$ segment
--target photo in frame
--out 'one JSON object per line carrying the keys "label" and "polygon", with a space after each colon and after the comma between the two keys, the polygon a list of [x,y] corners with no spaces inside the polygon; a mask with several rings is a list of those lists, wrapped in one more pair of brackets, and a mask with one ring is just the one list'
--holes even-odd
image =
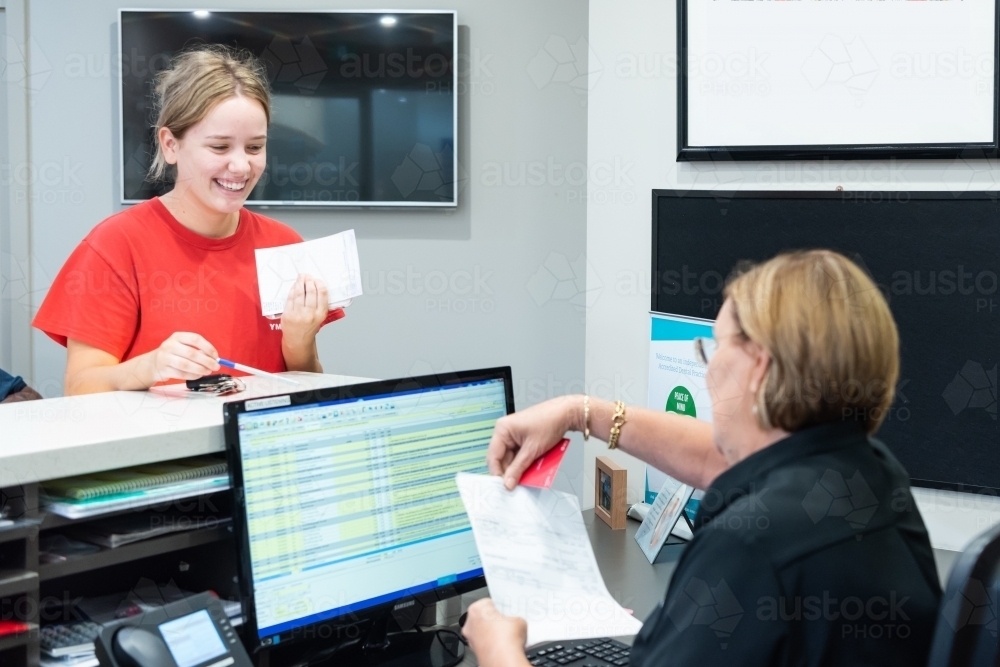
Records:
{"label": "photo in frame", "polygon": [[595,467],[595,514],[599,517],[614,530],[624,529],[626,525],[626,512],[627,470],[608,457],[597,457]]}

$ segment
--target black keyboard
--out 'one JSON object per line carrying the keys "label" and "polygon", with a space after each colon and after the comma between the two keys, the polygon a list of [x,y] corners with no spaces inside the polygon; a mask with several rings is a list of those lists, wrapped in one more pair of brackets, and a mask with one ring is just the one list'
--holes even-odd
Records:
{"label": "black keyboard", "polygon": [[578,667],[622,667],[629,664],[630,646],[619,641],[610,639],[596,639],[583,641],[561,642],[552,642],[533,647],[527,654],[528,662],[537,667],[561,667],[565,666]]}

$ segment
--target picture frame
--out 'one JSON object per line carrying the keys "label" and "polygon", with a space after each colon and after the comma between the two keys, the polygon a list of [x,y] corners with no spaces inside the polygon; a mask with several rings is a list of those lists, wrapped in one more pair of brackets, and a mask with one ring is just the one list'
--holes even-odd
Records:
{"label": "picture frame", "polygon": [[614,530],[623,530],[626,526],[626,512],[627,470],[609,457],[596,457],[595,468],[594,506],[596,515]]}
{"label": "picture frame", "polygon": [[[708,117],[693,101],[700,91],[699,84],[709,86],[707,94],[714,99],[733,99],[753,101],[762,91],[753,89],[759,84],[765,86],[764,96],[772,96],[774,81],[733,80],[729,82],[744,91],[742,95],[719,95],[717,87],[708,84],[715,79],[691,75],[691,66],[699,67],[698,47],[692,38],[705,32],[697,22],[696,0],[677,0],[677,50],[677,162],[711,162],[715,167],[736,161],[941,159],[957,160],[996,159],[1000,154],[1000,67],[995,66],[982,75],[984,85],[988,79],[993,90],[982,93],[984,98],[993,102],[992,139],[955,141],[927,137],[915,138],[910,141],[887,138],[870,139],[866,142],[844,141],[833,142],[820,131],[831,124],[816,121],[809,108],[787,108],[785,118],[806,117],[816,132],[815,137],[799,142],[764,141],[730,142],[718,140],[698,140],[692,131],[691,119]],[[849,84],[834,76],[829,78],[825,65],[834,66],[829,58],[830,46],[819,43],[812,54],[803,52],[801,68],[806,89],[823,91],[817,97],[829,100],[831,87],[853,99],[856,106],[871,82],[866,82],[864,73]],[[855,43],[850,44],[860,50],[851,57],[850,70],[872,68],[869,74],[885,80],[902,80],[906,77],[890,77],[892,63],[861,63],[873,57],[867,46],[861,46],[860,37],[854,34]],[[985,59],[996,64],[1000,51],[1000,27],[995,27],[992,36],[992,58]],[[871,107],[868,115],[894,117],[895,109]],[[993,8],[993,24],[1000,15],[1000,0],[986,0]],[[849,49],[840,35],[827,35],[832,38],[831,46]],[[813,72],[825,81],[813,80],[805,72],[818,65],[822,71]],[[714,67],[716,56],[722,64],[723,58],[713,52],[711,63],[706,59],[701,65]],[[760,52],[769,54],[774,63],[774,51],[762,43]],[[953,52],[950,44],[939,52]],[[922,77],[909,76],[911,80],[926,80]],[[955,49],[962,48],[961,42],[953,44]],[[896,99],[890,95],[879,99]],[[744,118],[744,124],[754,126]]]}

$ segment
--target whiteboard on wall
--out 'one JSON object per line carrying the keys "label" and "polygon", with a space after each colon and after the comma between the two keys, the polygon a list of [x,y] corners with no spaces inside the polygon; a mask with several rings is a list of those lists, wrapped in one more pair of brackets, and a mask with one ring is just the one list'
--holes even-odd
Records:
{"label": "whiteboard on wall", "polygon": [[797,1],[679,0],[679,159],[695,159],[723,149],[730,158],[791,157],[942,157],[977,151],[988,157],[998,148],[997,102],[998,0],[949,0],[932,2],[845,0]]}

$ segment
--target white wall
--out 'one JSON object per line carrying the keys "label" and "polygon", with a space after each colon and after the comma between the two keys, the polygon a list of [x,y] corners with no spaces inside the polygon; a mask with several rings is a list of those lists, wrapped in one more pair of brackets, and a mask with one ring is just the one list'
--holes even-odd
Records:
{"label": "white wall", "polygon": [[[844,188],[927,189],[998,188],[1000,170],[996,164],[956,161],[940,162],[676,164],[675,4],[649,0],[571,0],[445,3],[410,0],[394,6],[456,8],[469,42],[460,157],[467,176],[457,212],[314,211],[270,210],[309,239],[353,227],[357,230],[368,293],[351,307],[348,318],[320,334],[321,354],[328,371],[381,377],[500,364],[512,364],[520,407],[565,392],[583,392],[645,404],[649,295],[651,188]],[[116,4],[106,0],[77,3],[65,0],[7,2],[7,26],[22,50],[27,42],[20,27],[27,22],[34,44],[29,81],[12,82],[11,149],[27,166],[58,165],[58,178],[10,184],[11,220],[16,238],[4,262],[32,268],[31,282],[5,283],[4,302],[12,309],[12,329],[0,326],[0,340],[14,340],[12,367],[27,374],[46,395],[60,394],[65,352],[45,337],[16,326],[37,307],[66,256],[94,224],[117,210],[117,92],[108,63],[115,48]],[[920,491],[919,497],[938,544],[950,548],[1000,518],[991,500]],[[561,484],[578,492],[590,506],[593,460],[604,445],[575,443]],[[480,275],[471,293],[428,294],[426,276],[435,270],[448,276]],[[618,452],[630,472],[630,502],[641,498],[644,466]],[[69,76],[66,66],[82,56],[91,68],[84,77]],[[216,2],[216,7],[273,7],[266,1]],[[318,3],[313,0],[295,8],[357,6],[350,2]],[[389,276],[412,280],[400,293],[389,289]],[[33,237],[30,251],[18,250],[22,232]],[[8,154],[0,153],[0,162],[12,167]],[[30,88],[28,104],[17,106]]]}
{"label": "white wall", "polygon": [[[657,0],[591,0],[590,9],[591,71],[600,66],[600,75],[593,74],[589,99],[588,162],[591,178],[588,191],[587,236],[590,285],[601,285],[601,290],[588,311],[586,331],[586,385],[616,388],[615,398],[645,405],[648,350],[649,275],[651,258],[651,190],[655,188],[730,189],[858,189],[928,190],[997,189],[1000,182],[1000,164],[982,161],[792,162],[724,164],[676,163],[676,4]],[[918,499],[937,547],[954,549],[977,532],[1000,520],[1000,510],[992,498],[970,498],[965,494],[919,492]],[[644,465],[624,454],[615,457],[629,467],[629,502],[642,498]],[[603,453],[603,443],[587,443],[584,460],[584,473],[592,480],[594,456]],[[613,165],[620,165],[615,183]]]}
{"label": "white wall", "polygon": [[[517,405],[524,406],[583,385],[584,313],[573,300],[584,288],[585,278],[572,267],[585,253],[586,98],[569,84],[578,62],[569,48],[588,32],[588,3],[575,0],[480,2],[473,0],[399,0],[393,7],[456,9],[468,47],[460,112],[460,162],[466,176],[458,211],[311,210],[273,209],[265,212],[292,225],[307,239],[355,228],[358,237],[366,294],[351,306],[346,319],[324,329],[318,340],[326,372],[382,377],[500,365],[512,365]],[[31,294],[14,302],[15,308],[36,310],[64,259],[95,224],[118,209],[118,106],[114,63],[118,1],[16,0],[27,9],[35,79],[30,96],[29,159],[34,166],[49,165],[46,178],[26,184],[19,194],[29,199]],[[31,333],[31,382],[46,396],[60,395],[66,353],[41,333]],[[561,483],[579,491],[581,455],[577,446]],[[265,0],[218,0],[212,7],[273,8],[276,3]],[[293,5],[296,9],[356,7],[358,2],[306,0]],[[555,169],[538,180],[522,176],[531,166]],[[130,7],[171,5],[154,0],[129,3]],[[453,284],[441,294],[437,289],[442,276]],[[570,182],[560,175],[568,169],[574,174]],[[26,355],[27,341],[17,351]]]}
{"label": "white wall", "polygon": [[[0,201],[0,368],[11,369],[10,312],[10,300],[3,297],[2,291],[10,276],[9,262],[7,249],[10,244],[9,213],[7,198],[3,197]],[[0,157],[0,163],[7,162],[4,158],[8,155],[7,128],[8,123],[7,114],[7,87],[0,82]],[[5,35],[7,22],[4,4],[0,0],[0,35]],[[3,187],[2,178],[0,178],[0,187]]]}

